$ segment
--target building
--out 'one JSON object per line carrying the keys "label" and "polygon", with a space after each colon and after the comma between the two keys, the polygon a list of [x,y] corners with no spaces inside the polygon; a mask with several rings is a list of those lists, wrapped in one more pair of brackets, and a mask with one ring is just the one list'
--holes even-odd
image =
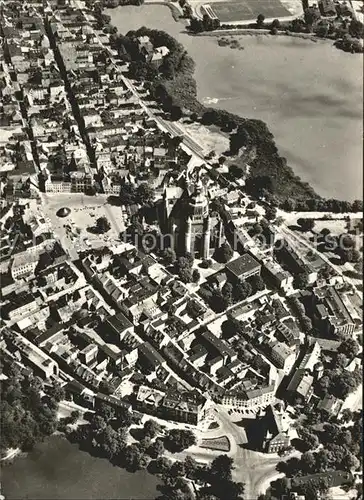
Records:
{"label": "building", "polygon": [[39,260],[39,256],[37,252],[23,252],[14,256],[11,266],[11,274],[14,280],[17,280],[26,277],[33,276],[35,270],[37,266]]}
{"label": "building", "polygon": [[107,405],[112,407],[114,410],[118,411],[123,410],[129,413],[133,412],[132,411],[132,404],[112,395],[107,395],[100,392],[96,394],[95,401],[95,407],[98,408],[103,405]]}
{"label": "building", "polygon": [[319,410],[322,411],[326,411],[329,415],[338,416],[344,403],[345,402],[331,395],[327,394],[324,398],[319,401],[316,407],[318,411]]}
{"label": "building", "polygon": [[98,346],[94,344],[88,344],[80,353],[79,358],[82,363],[88,365],[92,364],[97,360],[98,350]]}
{"label": "building", "polygon": [[120,312],[113,316],[110,316],[105,319],[105,325],[106,329],[105,333],[107,334],[109,339],[114,341],[121,342],[128,333],[131,334],[134,332],[134,325],[128,320],[124,314]]}
{"label": "building", "polygon": [[322,16],[336,16],[337,14],[336,8],[334,2],[331,0],[319,0],[318,4],[319,8],[319,10]]}
{"label": "building", "polygon": [[303,274],[307,276],[308,284],[314,284],[317,280],[318,274],[316,270],[308,263],[304,261],[296,251],[289,245],[287,241],[284,241],[285,244],[279,245],[279,249],[275,253],[280,263],[281,263],[288,267],[289,272],[293,274],[294,276],[298,275]]}
{"label": "building", "polygon": [[314,316],[318,328],[324,330],[326,334],[336,337],[339,336],[350,336],[354,331],[356,327],[355,322],[336,289],[332,286],[314,287],[313,295],[314,309],[315,307]]}
{"label": "building", "polygon": [[263,262],[262,273],[263,278],[269,279],[277,288],[281,289],[286,292],[293,288],[293,276],[287,271],[282,268],[280,264],[272,259],[268,259]]}
{"label": "building", "polygon": [[215,336],[213,333],[206,329],[201,336],[201,340],[205,345],[210,353],[216,353],[218,357],[222,359],[222,366],[228,363],[234,362],[237,358],[237,354],[234,349],[233,349],[224,341]]}
{"label": "building", "polygon": [[154,388],[148,386],[142,385],[138,388],[138,392],[136,398],[136,406],[138,410],[152,414],[157,414],[160,406],[163,400],[165,393],[161,391]]}
{"label": "building", "polygon": [[308,345],[308,346],[299,364],[299,368],[302,369],[308,370],[312,372],[319,361],[321,356],[321,348],[319,343],[315,341],[312,344]]}
{"label": "building", "polygon": [[245,254],[233,260],[226,264],[225,269],[227,276],[229,281],[240,281],[245,280],[251,277],[256,275],[260,275],[261,270],[261,266],[257,260],[249,254],[245,252]]}
{"label": "building", "polygon": [[197,391],[189,392],[181,392],[174,390],[169,390],[163,400],[161,408],[162,415],[167,419],[171,419],[180,422],[182,422],[197,426],[207,415],[206,400]]}
{"label": "building", "polygon": [[25,362],[26,364],[30,364],[35,373],[45,379],[50,379],[55,376],[58,376],[59,372],[59,368],[57,363],[45,353],[31,342],[20,336],[16,336],[12,342],[12,350],[19,352],[21,357]]}
{"label": "building", "polygon": [[157,351],[149,342],[145,342],[138,346],[138,362],[148,371],[156,372],[157,368],[167,365],[164,359]]}
{"label": "building", "polygon": [[225,392],[220,403],[223,405],[243,409],[243,408],[252,410],[265,408],[274,402],[275,394],[275,384],[271,384],[251,389],[240,389]]}
{"label": "building", "polygon": [[295,350],[290,349],[286,344],[279,342],[268,344],[265,345],[266,349],[266,354],[267,356],[277,368],[282,369],[286,375],[290,372],[294,364],[296,359],[296,355]]}
{"label": "building", "polygon": [[209,201],[207,195],[207,190],[201,179],[200,174],[194,171],[191,173],[187,172],[183,187],[167,187],[164,191],[163,196],[161,220],[161,225],[164,235],[168,235],[168,243],[179,254],[190,253],[196,257],[205,259],[210,257],[216,249],[220,247],[224,240],[223,223],[219,215],[211,210]]}
{"label": "building", "polygon": [[313,387],[314,378],[308,370],[302,369],[297,369],[290,381],[287,387],[287,392],[290,397],[299,398],[303,401],[307,402],[311,399],[313,392]]}
{"label": "building", "polygon": [[272,405],[269,405],[263,418],[258,420],[263,432],[262,451],[269,453],[277,453],[290,445],[290,439],[288,431],[284,429],[282,410],[276,408]]}

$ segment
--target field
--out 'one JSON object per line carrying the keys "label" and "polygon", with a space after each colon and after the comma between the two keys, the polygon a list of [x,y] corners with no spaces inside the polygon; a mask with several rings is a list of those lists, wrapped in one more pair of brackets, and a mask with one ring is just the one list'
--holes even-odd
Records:
{"label": "field", "polygon": [[211,8],[222,23],[225,23],[248,20],[255,20],[259,14],[263,14],[267,18],[276,18],[280,17],[291,16],[291,13],[283,6],[279,0],[236,0],[234,1],[210,3]]}

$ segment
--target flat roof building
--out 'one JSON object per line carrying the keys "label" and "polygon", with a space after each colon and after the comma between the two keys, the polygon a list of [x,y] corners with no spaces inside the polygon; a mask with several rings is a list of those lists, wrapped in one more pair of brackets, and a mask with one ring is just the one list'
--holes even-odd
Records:
{"label": "flat roof building", "polygon": [[236,280],[243,280],[255,275],[259,275],[261,270],[261,266],[259,262],[253,257],[247,253],[226,264],[225,269],[228,275],[232,278]]}

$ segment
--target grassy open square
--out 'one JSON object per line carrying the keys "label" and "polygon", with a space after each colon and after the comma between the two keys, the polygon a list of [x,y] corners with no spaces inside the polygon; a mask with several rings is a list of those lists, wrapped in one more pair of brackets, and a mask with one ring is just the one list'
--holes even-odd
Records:
{"label": "grassy open square", "polygon": [[259,14],[263,14],[267,18],[273,18],[289,16],[292,14],[278,1],[280,0],[235,0],[237,1],[219,2],[210,4],[212,9],[221,22],[229,23],[230,22],[256,19]]}

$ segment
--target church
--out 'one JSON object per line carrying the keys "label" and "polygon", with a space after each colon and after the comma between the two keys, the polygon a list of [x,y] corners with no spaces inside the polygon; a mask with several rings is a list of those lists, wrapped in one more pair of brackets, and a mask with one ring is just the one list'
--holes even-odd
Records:
{"label": "church", "polygon": [[195,258],[206,259],[210,258],[214,252],[225,241],[223,223],[218,213],[211,210],[210,203],[207,193],[207,184],[202,180],[201,169],[195,169],[191,172],[187,170],[179,180],[179,185],[168,186],[164,188],[160,225],[164,235],[169,235],[169,241],[164,240],[167,245],[174,249],[177,255],[182,255],[188,252],[192,254]]}

